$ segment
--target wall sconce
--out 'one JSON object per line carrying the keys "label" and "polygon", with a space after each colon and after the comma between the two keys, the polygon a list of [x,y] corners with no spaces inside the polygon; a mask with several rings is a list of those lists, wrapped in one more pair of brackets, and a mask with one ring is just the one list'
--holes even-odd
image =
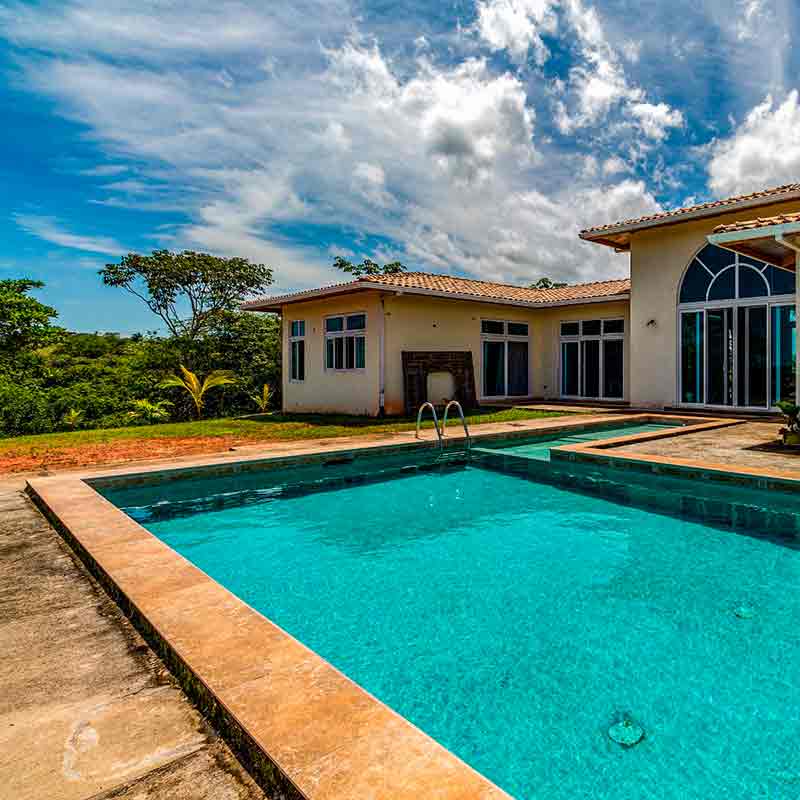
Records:
{"label": "wall sconce", "polygon": [[646,323],[646,327],[650,328],[651,327],[655,328],[656,326],[657,328],[657,323],[656,319],[651,319]]}

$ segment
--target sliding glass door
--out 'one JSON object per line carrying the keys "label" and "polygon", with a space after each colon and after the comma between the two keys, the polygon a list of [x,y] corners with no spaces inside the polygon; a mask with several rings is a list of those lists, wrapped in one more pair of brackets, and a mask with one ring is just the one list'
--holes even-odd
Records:
{"label": "sliding glass door", "polygon": [[624,333],[625,327],[623,319],[561,322],[560,363],[560,393],[563,398],[608,399],[622,399],[624,395]]}
{"label": "sliding glass door", "polygon": [[782,399],[794,399],[796,367],[796,307],[792,304],[750,304],[735,306],[721,306],[681,312],[679,323],[680,345],[680,401],[687,404],[764,409],[773,406]]}
{"label": "sliding glass door", "polygon": [[529,355],[528,324],[508,321],[490,320],[483,320],[481,324],[482,346],[481,352],[482,394],[483,398],[525,397],[529,395]]}
{"label": "sliding glass door", "polygon": [[781,400],[795,400],[796,382],[796,305],[780,305],[771,307],[769,380],[770,390],[770,402],[773,407]]}
{"label": "sliding glass door", "polygon": [[736,347],[737,351],[737,375],[738,404],[748,407],[768,407],[768,307],[764,305],[742,307],[738,308]]}

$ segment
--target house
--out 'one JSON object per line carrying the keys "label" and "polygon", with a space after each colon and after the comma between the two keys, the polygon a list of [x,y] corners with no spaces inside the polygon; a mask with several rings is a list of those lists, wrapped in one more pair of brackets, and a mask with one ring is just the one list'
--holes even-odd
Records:
{"label": "house", "polygon": [[374,415],[412,413],[427,399],[437,402],[454,396],[467,406],[489,400],[527,398],[628,402],[636,407],[770,410],[780,400],[796,397],[797,370],[795,273],[800,251],[800,183],[582,230],[581,239],[630,255],[630,278],[540,290],[422,272],[369,276],[323,288],[248,302],[245,309],[280,313],[283,323],[283,405],[286,412],[333,412]]}

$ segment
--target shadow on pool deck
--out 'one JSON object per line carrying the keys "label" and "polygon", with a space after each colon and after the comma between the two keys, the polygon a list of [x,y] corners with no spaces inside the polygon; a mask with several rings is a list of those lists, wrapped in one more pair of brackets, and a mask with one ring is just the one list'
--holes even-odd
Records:
{"label": "shadow on pool deck", "polygon": [[195,711],[160,662],[112,602],[80,566],[62,540],[22,493],[18,482],[0,481],[0,653],[0,795],[17,800],[32,798],[160,800],[257,800],[265,797],[224,744]]}

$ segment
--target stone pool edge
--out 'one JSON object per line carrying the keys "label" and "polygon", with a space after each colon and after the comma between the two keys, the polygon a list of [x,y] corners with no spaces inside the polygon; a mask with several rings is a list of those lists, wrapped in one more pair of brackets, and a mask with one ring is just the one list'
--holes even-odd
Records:
{"label": "stone pool edge", "polygon": [[743,423],[739,421],[718,419],[694,426],[676,429],[675,433],[667,431],[632,435],[560,446],[550,450],[551,461],[565,463],[587,463],[607,467],[618,471],[635,470],[639,472],[732,485],[747,486],[758,489],[794,492],[800,492],[800,479],[794,474],[775,468],[748,466],[744,468],[701,460],[651,454],[641,454],[624,450],[625,446],[649,441],[728,427]]}

